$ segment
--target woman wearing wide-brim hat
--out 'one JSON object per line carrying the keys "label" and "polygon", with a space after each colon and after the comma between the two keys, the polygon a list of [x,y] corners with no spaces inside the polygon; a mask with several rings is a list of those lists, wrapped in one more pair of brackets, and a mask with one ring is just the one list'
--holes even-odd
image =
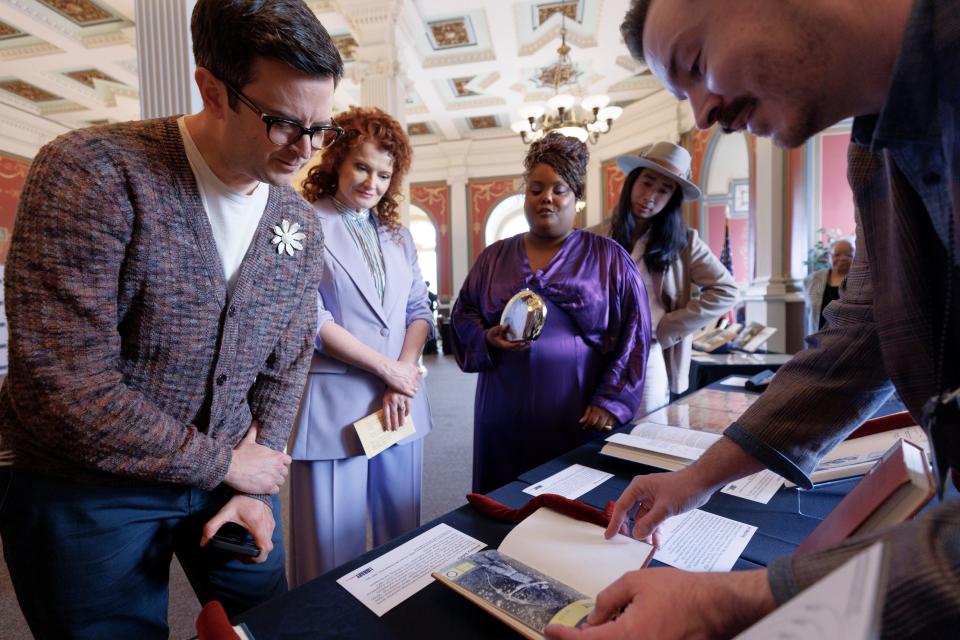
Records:
{"label": "woman wearing wide-brim hat", "polygon": [[628,155],[617,158],[617,166],[627,177],[611,219],[589,230],[613,238],[627,250],[639,268],[650,301],[654,340],[648,358],[643,400],[636,416],[642,416],[670,402],[670,392],[681,393],[687,390],[693,333],[732,308],[738,300],[738,289],[732,276],[695,231],[685,224],[682,217],[682,202],[700,198],[700,189],[689,180],[691,159],[686,149],[669,142],[659,142],[645,149],[638,155]]}

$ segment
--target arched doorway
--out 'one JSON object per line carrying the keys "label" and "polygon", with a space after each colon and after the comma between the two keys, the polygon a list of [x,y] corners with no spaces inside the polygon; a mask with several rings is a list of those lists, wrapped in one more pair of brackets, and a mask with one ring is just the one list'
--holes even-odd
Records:
{"label": "arched doorway", "polygon": [[749,147],[743,133],[727,134],[715,133],[707,148],[700,182],[703,198],[700,219],[700,233],[716,256],[720,256],[723,250],[725,230],[729,227],[732,274],[738,283],[745,284],[750,281],[749,241],[750,185]]}
{"label": "arched doorway", "polygon": [[429,283],[428,288],[432,293],[437,294],[439,281],[437,242],[438,235],[436,226],[427,212],[418,206],[410,204],[410,219],[409,228],[418,253],[418,263],[423,279]]}
{"label": "arched doorway", "polygon": [[528,231],[529,227],[523,212],[524,196],[519,193],[508,197],[498,203],[488,217],[485,225],[484,234],[485,246],[489,246],[495,242]]}

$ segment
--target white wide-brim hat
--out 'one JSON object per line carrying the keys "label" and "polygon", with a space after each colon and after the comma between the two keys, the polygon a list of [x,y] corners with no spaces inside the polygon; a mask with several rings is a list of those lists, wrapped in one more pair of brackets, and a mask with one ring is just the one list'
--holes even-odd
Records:
{"label": "white wide-brim hat", "polygon": [[662,141],[641,150],[640,155],[626,155],[618,157],[616,161],[618,168],[626,175],[639,168],[646,168],[654,171],[677,182],[683,194],[684,200],[695,200],[701,198],[701,191],[697,185],[690,181],[691,156],[686,149],[670,142]]}

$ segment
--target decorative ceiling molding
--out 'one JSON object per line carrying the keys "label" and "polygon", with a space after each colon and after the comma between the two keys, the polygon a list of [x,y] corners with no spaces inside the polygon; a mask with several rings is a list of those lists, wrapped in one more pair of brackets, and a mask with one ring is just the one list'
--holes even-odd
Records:
{"label": "decorative ceiling molding", "polygon": [[0,49],[0,60],[13,60],[65,53],[64,51],[48,43],[38,43],[40,44],[27,45],[20,47],[13,47]]}
{"label": "decorative ceiling molding", "polygon": [[332,36],[333,43],[339,51],[341,56],[345,62],[351,62],[355,60],[355,53],[359,45],[354,37],[350,34],[341,34]]}
{"label": "decorative ceiling molding", "polygon": [[489,115],[485,116],[476,116],[467,118],[468,126],[473,130],[477,130],[499,128],[500,126],[498,117],[494,115]]}
{"label": "decorative ceiling molding", "polygon": [[490,97],[483,97],[466,100],[458,100],[447,105],[447,110],[451,111],[460,111],[480,108],[504,106],[506,102],[503,98],[496,96]]}
{"label": "decorative ceiling molding", "polygon": [[425,68],[436,68],[440,67],[461,65],[496,60],[496,52],[488,50],[487,51],[469,52],[428,58],[423,61],[422,66]]}
{"label": "decorative ceiling molding", "polygon": [[615,61],[618,66],[634,74],[638,74],[644,72],[646,69],[645,65],[635,60],[629,56],[618,56]]}
{"label": "decorative ceiling molding", "polygon": [[[520,47],[518,52],[520,56],[525,56],[534,54],[545,46],[553,42],[559,43],[560,39],[560,26],[554,26],[544,32],[534,40]],[[568,29],[566,38],[569,44],[573,44],[579,48],[584,49],[597,47],[598,42],[595,36],[586,36],[576,31],[572,31]]]}
{"label": "decorative ceiling molding", "polygon": [[62,96],[56,95],[28,82],[21,80],[15,79],[0,82],[0,90],[8,92],[34,103],[40,103],[49,102],[62,99]]}
{"label": "decorative ceiling molding", "polygon": [[432,133],[429,125],[425,122],[418,122],[416,123],[412,123],[407,125],[407,131],[408,135],[412,136],[421,135],[427,135]]}
{"label": "decorative ceiling molding", "polygon": [[538,69],[531,80],[537,87],[546,88],[562,87],[566,85],[575,85],[584,73],[574,64],[567,64],[559,61],[550,65]]}
{"label": "decorative ceiling molding", "polygon": [[480,95],[479,93],[467,88],[468,84],[475,79],[475,75],[470,77],[453,78],[449,80],[450,87],[455,97],[468,97]]}
{"label": "decorative ceiling molding", "polygon": [[477,45],[477,40],[470,17],[466,16],[460,18],[427,22],[427,33],[429,41],[434,50],[444,50],[459,47]]}
{"label": "decorative ceiling molding", "polygon": [[136,47],[135,29],[130,28],[99,34],[82,36],[81,41],[83,46],[90,49],[112,46],[120,46],[127,45]]}
{"label": "decorative ceiling molding", "polygon": [[67,72],[64,75],[95,90],[94,80],[103,80],[116,83],[118,81],[103,72],[93,68]]}
{"label": "decorative ceiling molding", "polygon": [[119,17],[90,0],[37,0],[41,3],[79,26],[88,26],[121,21]]}
{"label": "decorative ceiling molding", "polygon": [[537,18],[535,25],[541,26],[554,15],[559,14],[565,15],[567,19],[577,22],[582,21],[579,15],[580,4],[579,0],[567,0],[559,2],[554,2],[535,5],[536,16]]}
{"label": "decorative ceiling molding", "polygon": [[0,20],[0,40],[5,40],[27,36],[27,33],[16,28]]}

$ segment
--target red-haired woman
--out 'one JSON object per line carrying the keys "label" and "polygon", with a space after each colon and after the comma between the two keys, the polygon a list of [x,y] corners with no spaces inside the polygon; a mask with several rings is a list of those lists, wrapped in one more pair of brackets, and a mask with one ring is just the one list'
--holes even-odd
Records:
{"label": "red-haired woman", "polygon": [[[379,545],[419,525],[422,454],[422,439],[431,429],[430,410],[417,362],[422,347],[434,329],[427,291],[419,270],[412,235],[399,223],[398,202],[403,177],[410,165],[412,152],[406,134],[395,120],[379,109],[353,107],[335,119],[345,131],[303,182],[304,196],[313,204],[323,227],[325,244],[323,273],[318,295],[319,327],[308,380],[291,443],[291,582],[295,587],[365,552],[366,517],[369,512],[374,545]],[[388,428],[397,428],[412,416],[417,433],[367,461],[352,423],[382,408]]]}

